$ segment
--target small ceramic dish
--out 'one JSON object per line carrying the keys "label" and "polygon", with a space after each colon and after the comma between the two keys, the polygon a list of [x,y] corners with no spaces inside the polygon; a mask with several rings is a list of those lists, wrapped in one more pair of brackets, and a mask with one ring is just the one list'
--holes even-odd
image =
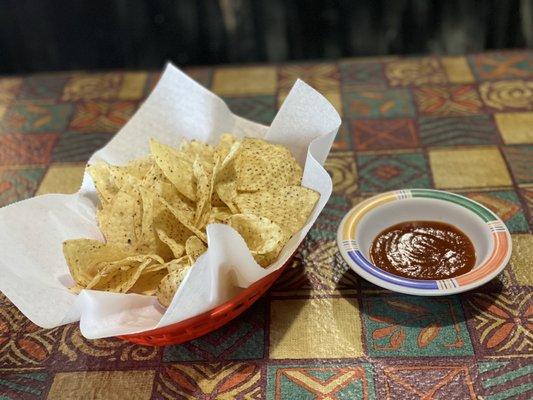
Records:
{"label": "small ceramic dish", "polygon": [[[394,291],[413,295],[432,296],[448,295],[473,289],[493,279],[507,264],[511,255],[511,237],[504,223],[491,211],[479,203],[459,195],[442,191],[426,189],[409,189],[384,193],[365,200],[349,211],[340,224],[337,237],[338,246],[344,259],[355,272],[367,280],[381,287]],[[455,226],[467,235],[473,243],[476,254],[476,264],[471,271],[458,277],[440,280],[420,280],[404,278],[385,271],[369,262],[369,252],[372,241],[380,232],[393,225],[402,222],[424,220],[444,222]]]}

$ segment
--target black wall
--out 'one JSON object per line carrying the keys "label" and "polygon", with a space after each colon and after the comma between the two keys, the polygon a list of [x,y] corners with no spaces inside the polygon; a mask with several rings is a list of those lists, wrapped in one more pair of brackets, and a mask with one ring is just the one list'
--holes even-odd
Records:
{"label": "black wall", "polygon": [[0,73],[14,73],[71,69],[160,68],[167,59],[185,65],[277,61],[394,54],[439,53],[457,54],[491,49],[533,47],[533,0],[488,0],[484,1],[462,0],[364,0],[354,1],[296,0],[292,1],[272,0],[82,0],[63,1],[41,0],[0,0]]}

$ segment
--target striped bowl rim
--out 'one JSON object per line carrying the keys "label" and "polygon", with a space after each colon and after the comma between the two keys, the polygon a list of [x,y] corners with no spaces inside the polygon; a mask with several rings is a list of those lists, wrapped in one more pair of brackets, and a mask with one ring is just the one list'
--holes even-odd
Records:
{"label": "striped bowl rim", "polygon": [[[448,192],[430,189],[407,189],[388,192],[374,196],[360,203],[346,214],[341,222],[338,230],[337,241],[341,254],[350,267],[357,273],[369,281],[379,286],[395,291],[409,294],[430,296],[445,295],[467,291],[479,286],[494,278],[507,264],[510,258],[512,246],[511,237],[507,228],[500,218],[487,208],[480,204],[463,196]],[[361,220],[368,212],[377,208],[384,204],[411,198],[427,198],[450,202],[465,208],[479,217],[489,227],[492,244],[492,252],[481,265],[469,272],[454,278],[439,280],[421,280],[405,278],[387,272],[372,264],[364,255],[359,248],[354,236],[357,226]]]}

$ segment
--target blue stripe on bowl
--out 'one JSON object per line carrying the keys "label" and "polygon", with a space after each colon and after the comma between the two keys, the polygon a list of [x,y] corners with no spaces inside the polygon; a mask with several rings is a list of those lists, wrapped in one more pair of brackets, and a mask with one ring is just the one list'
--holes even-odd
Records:
{"label": "blue stripe on bowl", "polygon": [[348,254],[355,263],[368,273],[384,281],[400,286],[421,289],[439,289],[436,280],[414,280],[400,277],[381,270],[369,262],[359,250],[355,251],[347,251]]}

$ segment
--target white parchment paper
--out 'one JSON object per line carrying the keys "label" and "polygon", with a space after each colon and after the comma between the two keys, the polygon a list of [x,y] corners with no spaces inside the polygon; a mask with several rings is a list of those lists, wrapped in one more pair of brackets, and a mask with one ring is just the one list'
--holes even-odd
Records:
{"label": "white parchment paper", "polygon": [[324,97],[302,81],[296,82],[269,128],[234,115],[220,98],[191,79],[173,65],[169,64],[155,89],[131,119],[106,146],[92,156],[89,163],[100,159],[112,164],[122,164],[149,153],[149,137],[170,145],[178,145],[182,138],[195,139],[215,144],[222,133],[231,132],[240,137],[246,136],[259,137],[288,147],[304,169],[302,185],[320,192],[320,199],[306,226],[289,241],[277,262],[265,270],[256,264],[241,237],[227,225],[215,224],[207,226],[208,251],[198,259],[167,309],[161,307],[155,297],[132,294],[122,294],[85,290],[76,296],[66,289],[73,283],[62,253],[62,242],[67,239],[84,238],[103,239],[96,222],[95,215],[97,204],[96,192],[90,177],[86,173],[79,192],[72,195],[44,195],[10,205],[0,209],[0,290],[32,321],[41,327],[50,328],[79,320],[82,334],[88,338],[99,338],[139,332],[165,326],[195,316],[225,302],[241,290],[282,266],[290,257],[303,239],[325,205],[332,191],[332,182],[323,165],[341,122],[338,113]]}

